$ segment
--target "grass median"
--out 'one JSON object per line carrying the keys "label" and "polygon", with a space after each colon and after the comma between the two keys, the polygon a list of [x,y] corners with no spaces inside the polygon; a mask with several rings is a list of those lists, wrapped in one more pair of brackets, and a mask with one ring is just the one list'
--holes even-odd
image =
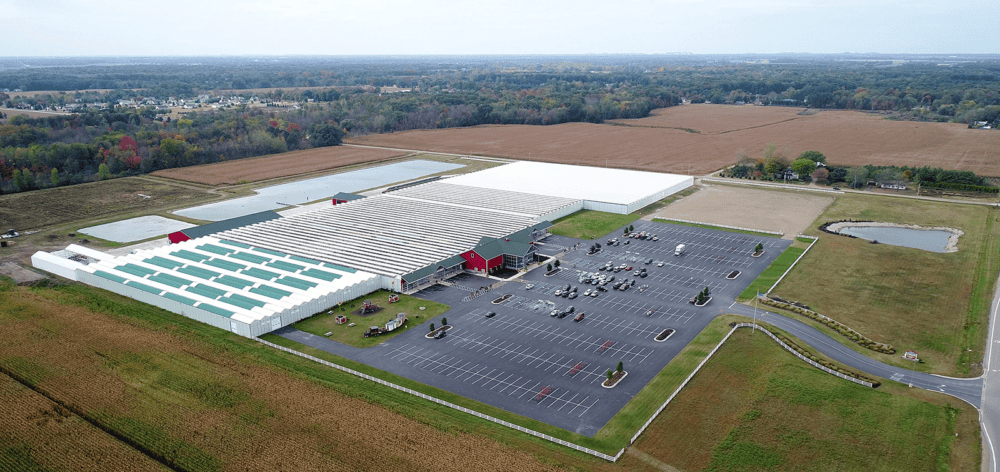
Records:
{"label": "grass median", "polygon": [[554,221],[554,226],[549,230],[552,234],[587,240],[597,239],[633,222],[644,216],[651,214],[679,199],[697,192],[697,187],[691,187],[647,206],[630,214],[619,214],[588,210],[582,210]]}

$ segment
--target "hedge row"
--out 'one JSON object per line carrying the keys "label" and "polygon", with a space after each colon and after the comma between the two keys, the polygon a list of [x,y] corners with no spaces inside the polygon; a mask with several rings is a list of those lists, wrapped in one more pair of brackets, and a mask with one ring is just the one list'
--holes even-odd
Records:
{"label": "hedge row", "polygon": [[784,343],[805,357],[823,366],[840,373],[860,380],[872,383],[872,387],[876,388],[881,385],[879,381],[860,373],[841,367],[834,363],[823,358],[816,356],[809,351],[799,346],[787,336],[773,328],[767,329]]}
{"label": "hedge row", "polygon": [[924,188],[935,189],[944,189],[968,191],[987,193],[996,193],[1000,192],[1000,188],[996,187],[977,185],[970,184],[950,183],[942,182],[940,183],[923,183],[920,185]]}
{"label": "hedge row", "polygon": [[794,312],[824,324],[861,346],[874,351],[891,355],[896,353],[895,348],[888,344],[876,342],[852,329],[844,324],[811,310],[799,307],[789,303],[780,302],[767,298],[762,297],[760,300],[764,304]]}

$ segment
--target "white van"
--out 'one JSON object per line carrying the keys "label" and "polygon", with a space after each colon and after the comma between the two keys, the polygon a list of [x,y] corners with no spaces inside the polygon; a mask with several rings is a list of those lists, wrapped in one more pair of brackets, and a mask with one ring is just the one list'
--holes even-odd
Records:
{"label": "white van", "polygon": [[676,246],[675,252],[674,256],[679,256],[683,254],[685,251],[686,247],[684,244],[680,244]]}

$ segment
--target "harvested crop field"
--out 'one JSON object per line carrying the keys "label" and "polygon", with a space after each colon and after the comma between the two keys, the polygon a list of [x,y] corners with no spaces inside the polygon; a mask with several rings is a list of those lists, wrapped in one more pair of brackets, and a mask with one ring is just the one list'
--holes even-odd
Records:
{"label": "harvested crop field", "polygon": [[848,111],[823,111],[808,115],[797,115],[800,110],[772,107],[711,105],[685,105],[655,112],[655,116],[633,120],[620,120],[612,124],[571,123],[550,126],[498,125],[432,130],[422,130],[350,138],[352,143],[408,149],[483,155],[563,163],[615,167],[686,174],[705,174],[733,164],[741,150],[757,158],[770,143],[793,157],[806,150],[820,150],[834,165],[894,165],[929,166],[971,171],[988,176],[1000,176],[1000,132],[967,129],[964,124],[893,121],[874,115]]}
{"label": "harvested crop field", "polygon": [[153,175],[174,179],[211,185],[225,185],[259,181],[332,169],[349,165],[390,159],[407,153],[402,151],[341,146],[316,148],[197,166],[161,170],[153,173]]}
{"label": "harvested crop field", "polygon": [[[0,347],[0,366],[22,385],[68,408],[68,414],[119,434],[147,457],[180,470],[466,470],[481,468],[493,470],[551,470],[527,453],[503,445],[488,437],[457,432],[444,432],[364,400],[372,391],[357,399],[327,387],[328,383],[364,383],[355,389],[373,388],[377,385],[331,371],[324,380],[308,379],[298,372],[288,373],[261,360],[261,356],[276,356],[268,348],[237,338],[222,349],[179,335],[176,325],[134,316],[147,309],[136,303],[117,304],[87,288],[72,286],[31,290],[0,282],[0,335],[6,340]],[[7,435],[44,455],[44,436],[30,426],[26,432],[11,431]],[[315,365],[293,357],[294,370]],[[223,331],[211,330],[218,337],[232,336]],[[94,311],[83,306],[93,306],[109,313]]]}
{"label": "harvested crop field", "polygon": [[826,196],[816,192],[802,191],[765,190],[732,185],[703,184],[700,191],[678,201],[643,219],[661,218],[686,220],[702,223],[733,226],[766,231],[781,231],[787,239],[804,232],[823,212],[835,199],[831,196]]}

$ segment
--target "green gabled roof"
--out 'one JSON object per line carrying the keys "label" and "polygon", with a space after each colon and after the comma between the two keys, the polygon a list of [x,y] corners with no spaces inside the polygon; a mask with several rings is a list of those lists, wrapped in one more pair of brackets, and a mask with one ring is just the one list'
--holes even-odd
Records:
{"label": "green gabled roof", "polygon": [[125,283],[127,286],[135,288],[157,295],[164,291],[135,281],[129,281]]}
{"label": "green gabled roof", "polygon": [[299,265],[293,264],[283,261],[272,261],[268,263],[267,262],[266,266],[276,268],[285,271],[290,272],[294,272],[305,269],[305,267]]}
{"label": "green gabled roof", "polygon": [[334,280],[339,279],[341,276],[337,274],[319,269],[308,269],[301,272],[300,275],[316,278],[330,282]]}
{"label": "green gabled roof", "polygon": [[291,295],[291,292],[289,292],[265,285],[261,285],[261,286],[249,289],[249,292],[265,296],[273,299],[280,300],[280,299]]}
{"label": "green gabled roof", "polygon": [[196,249],[221,255],[226,255],[232,252],[235,252],[235,249],[225,248],[218,246],[210,244],[202,244],[204,245],[197,246]]}
{"label": "green gabled roof", "polygon": [[144,260],[144,262],[162,267],[169,269],[175,269],[183,265],[183,263],[178,262],[171,260],[159,256],[155,256]]}
{"label": "green gabled roof", "polygon": [[202,302],[197,305],[197,309],[198,308],[229,318],[236,313],[235,312],[221,308],[217,306]]}
{"label": "green gabled roof", "polygon": [[246,266],[242,265],[231,262],[218,259],[212,259],[204,262],[204,264],[209,265],[233,272],[248,268]]}
{"label": "green gabled roof", "polygon": [[164,297],[190,306],[194,306],[196,302],[195,300],[170,292],[168,292],[163,295]]}
{"label": "green gabled roof", "polygon": [[221,274],[198,267],[190,266],[185,266],[187,267],[182,267],[176,270],[179,272],[196,277],[207,280],[220,276]]}
{"label": "green gabled roof", "polygon": [[214,282],[230,286],[238,289],[242,289],[255,283],[241,278],[225,275],[215,279]]}
{"label": "green gabled roof", "polygon": [[280,277],[280,274],[256,268],[248,268],[250,269],[243,270],[241,274],[253,277],[258,279],[265,280],[269,281],[274,279]]}
{"label": "green gabled roof", "polygon": [[194,286],[190,286],[184,290],[212,299],[215,299],[225,295],[226,292],[212,287],[201,284]]}
{"label": "green gabled roof", "polygon": [[288,286],[302,290],[307,290],[317,286],[317,284],[293,277],[289,276],[285,276],[274,281],[276,283]]}
{"label": "green gabled roof", "polygon": [[270,258],[263,257],[245,252],[237,252],[228,256],[230,257],[242,260],[249,262],[258,264],[262,264],[270,260]]}
{"label": "green gabled roof", "polygon": [[123,264],[125,265],[118,266],[113,269],[140,277],[154,274],[156,271],[143,267],[132,264]]}
{"label": "green gabled roof", "polygon": [[237,294],[232,294],[227,297],[224,297],[220,300],[240,307],[249,310],[255,307],[264,307],[265,302],[257,300]]}
{"label": "green gabled roof", "polygon": [[221,238],[220,243],[239,248],[246,249],[250,249],[251,246],[241,243],[223,239],[222,240]]}
{"label": "green gabled roof", "polygon": [[268,220],[280,218],[280,215],[273,211],[268,210],[261,212],[211,223],[181,230],[182,233],[192,239],[250,225]]}
{"label": "green gabled roof", "polygon": [[349,267],[328,263],[323,263],[323,266],[335,269],[339,271],[350,273],[356,273],[358,269],[354,269]]}
{"label": "green gabled roof", "polygon": [[437,271],[438,267],[449,268],[467,261],[459,255],[455,255],[438,262],[434,263],[402,276],[402,279],[408,282],[414,282],[430,275]]}
{"label": "green gabled roof", "polygon": [[188,251],[183,249],[171,253],[170,255],[181,258],[197,262],[201,262],[209,258],[205,256]]}
{"label": "green gabled roof", "polygon": [[179,288],[185,285],[190,285],[192,282],[185,279],[168,274],[162,273],[148,277],[150,280],[155,281],[172,287]]}
{"label": "green gabled roof", "polygon": [[94,275],[110,280],[120,283],[124,283],[127,279],[104,271],[98,270],[94,272]]}
{"label": "green gabled roof", "polygon": [[494,238],[483,238],[477,246],[472,250],[481,257],[487,260],[491,260],[503,254],[503,252],[498,240]]}
{"label": "green gabled roof", "polygon": [[292,255],[291,254],[290,258],[297,261],[311,264],[316,265],[323,265],[324,263],[320,261],[304,257]]}

